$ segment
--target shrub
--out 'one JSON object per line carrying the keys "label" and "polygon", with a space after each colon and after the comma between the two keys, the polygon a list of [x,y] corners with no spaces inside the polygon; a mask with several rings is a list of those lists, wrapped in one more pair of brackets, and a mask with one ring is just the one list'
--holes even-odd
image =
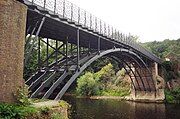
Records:
{"label": "shrub", "polygon": [[[109,63],[109,64],[105,66],[99,71],[95,73],[88,72],[83,75],[78,79],[77,84],[77,94],[85,96],[99,95],[114,96],[125,96],[130,94],[130,84],[126,82],[125,83],[122,79],[125,75],[125,70],[123,69],[118,72],[116,76],[115,74],[115,70],[114,72],[113,67],[111,63]],[[119,78],[120,77],[122,78]]]}
{"label": "shrub", "polygon": [[165,94],[166,102],[171,103],[180,103],[180,87],[178,88],[176,88],[169,91],[170,90],[165,90]]}
{"label": "shrub", "polygon": [[85,73],[83,76],[82,75],[79,79],[78,77],[77,84],[77,89],[76,89],[78,93],[79,94],[85,96],[90,96],[95,94],[98,89],[98,87],[96,81],[95,82],[94,77],[92,73],[90,72]]}
{"label": "shrub", "polygon": [[59,102],[59,106],[67,109],[71,107],[70,104],[69,105],[66,101],[60,100]]}
{"label": "shrub", "polygon": [[95,73],[94,72],[94,76],[95,80],[99,83],[99,88],[103,90],[105,90],[110,83],[112,83],[115,78],[115,70],[114,72],[113,67],[111,63],[109,63],[109,64],[105,66],[99,71]]}
{"label": "shrub", "polygon": [[0,104],[0,118],[5,119],[18,119],[23,118],[28,115],[33,114],[38,112],[36,108],[29,106],[23,106],[12,104],[8,104],[2,103],[4,104]]}
{"label": "shrub", "polygon": [[45,115],[48,115],[50,112],[50,108],[48,107],[42,107],[41,109],[40,107],[40,112]]}
{"label": "shrub", "polygon": [[28,86],[24,85],[26,86],[20,87],[19,87],[16,93],[17,94],[14,94],[15,97],[19,104],[26,106],[26,105],[30,105],[31,103],[31,101],[28,97],[29,93],[28,88]]}

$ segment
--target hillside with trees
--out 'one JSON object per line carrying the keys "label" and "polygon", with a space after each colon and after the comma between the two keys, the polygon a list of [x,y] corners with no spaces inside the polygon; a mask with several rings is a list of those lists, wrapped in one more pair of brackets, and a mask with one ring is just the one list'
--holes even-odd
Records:
{"label": "hillside with trees", "polygon": [[167,39],[161,42],[159,41],[157,41],[142,43],[142,47],[143,46],[150,51],[159,57],[163,60],[165,60],[165,58],[171,58],[173,60],[178,60],[179,62],[180,58],[180,39],[175,40],[171,40]]}
{"label": "hillside with trees", "polygon": [[143,46],[151,52],[158,56],[158,57],[162,59],[163,62],[162,65],[164,69],[164,74],[166,81],[169,81],[173,79],[179,79],[180,75],[180,39],[175,40],[171,40],[167,39],[163,41],[162,42],[156,41],[144,43],[141,45]]}

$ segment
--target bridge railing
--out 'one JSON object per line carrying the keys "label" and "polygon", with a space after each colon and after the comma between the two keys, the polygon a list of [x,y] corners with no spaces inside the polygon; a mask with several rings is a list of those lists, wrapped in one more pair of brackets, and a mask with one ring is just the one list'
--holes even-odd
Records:
{"label": "bridge railing", "polygon": [[33,4],[34,5],[39,6],[45,10],[51,11],[54,15],[56,15],[60,16],[60,17],[68,20],[69,21],[82,26],[83,27],[93,31],[99,34],[107,37],[113,40],[120,42],[133,48],[141,52],[145,55],[158,62],[160,62],[159,58],[155,56],[155,55],[151,53],[134,41],[132,36],[130,34],[128,35],[121,33],[116,29],[110,25],[105,23],[105,22],[100,19],[96,17],[90,13],[84,10],[72,3],[66,0],[25,0],[23,1],[27,1]]}

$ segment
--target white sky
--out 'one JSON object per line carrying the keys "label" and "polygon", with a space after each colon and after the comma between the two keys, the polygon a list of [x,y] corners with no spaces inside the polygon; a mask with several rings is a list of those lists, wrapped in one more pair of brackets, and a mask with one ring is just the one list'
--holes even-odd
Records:
{"label": "white sky", "polygon": [[69,0],[87,11],[91,13],[99,18],[115,27],[121,31],[125,33],[131,33],[131,34],[139,36],[141,42],[154,41],[154,40],[159,41],[161,41],[165,39],[176,39],[180,38],[180,0]]}

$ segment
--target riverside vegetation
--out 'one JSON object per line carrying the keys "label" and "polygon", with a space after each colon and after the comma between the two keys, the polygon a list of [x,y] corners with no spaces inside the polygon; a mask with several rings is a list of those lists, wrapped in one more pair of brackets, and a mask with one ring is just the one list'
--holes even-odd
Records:
{"label": "riverside vegetation", "polygon": [[79,78],[78,78],[77,82],[77,86],[76,91],[78,95],[85,96],[92,96],[96,95],[105,96],[119,96],[121,97],[126,96],[130,94],[130,84],[125,80],[124,79],[126,73],[124,69],[119,70],[117,73],[113,70],[113,65],[110,63],[106,65],[99,71],[94,73],[89,71],[87,72]]}
{"label": "riverside vegetation", "polygon": [[0,103],[0,119],[36,119],[67,119],[67,118],[63,113],[58,110],[57,111],[54,109],[58,109],[62,110],[65,109],[65,110],[69,108],[70,107],[69,104],[64,101],[59,101],[59,104],[54,107],[45,107],[47,106],[42,107],[38,107],[34,106],[34,103],[46,101],[48,100],[33,99],[29,99],[28,97],[28,93],[29,93],[27,88],[26,86],[18,89],[18,91],[15,95],[17,101],[18,102],[14,104],[4,103]]}

